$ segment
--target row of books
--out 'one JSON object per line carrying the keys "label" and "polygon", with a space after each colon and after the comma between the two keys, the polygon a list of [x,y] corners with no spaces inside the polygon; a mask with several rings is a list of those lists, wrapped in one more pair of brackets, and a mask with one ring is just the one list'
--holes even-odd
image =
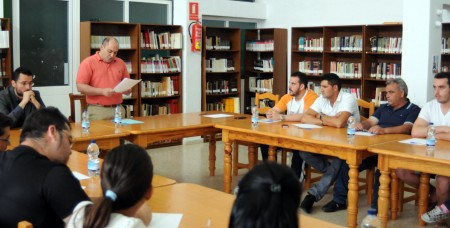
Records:
{"label": "row of books", "polygon": [[322,52],[323,50],[323,37],[318,38],[306,37],[300,36],[298,42],[298,50],[301,51],[311,51]]}
{"label": "row of books", "polygon": [[341,91],[349,93],[355,96],[356,99],[361,99],[361,92],[359,87],[343,87],[342,86]]}
{"label": "row of books", "polygon": [[273,56],[272,58],[268,59],[260,59],[254,60],[254,67],[253,65],[254,70],[265,72],[273,72],[274,62]]}
{"label": "row of books", "polygon": [[206,49],[207,50],[231,50],[231,41],[218,36],[208,36],[206,39],[206,45],[205,43]]}
{"label": "row of books", "polygon": [[269,79],[257,77],[248,77],[249,83],[249,91],[253,92],[257,92],[262,93],[267,92],[272,93],[273,91],[273,78],[267,78]]}
{"label": "row of books", "polygon": [[[6,57],[0,57],[0,77],[8,76],[7,75],[7,70],[6,61]],[[1,50],[0,53],[1,55]]]}
{"label": "row of books", "polygon": [[0,33],[0,48],[9,48],[9,31],[7,30],[1,30]]}
{"label": "row of books", "polygon": [[320,84],[319,82],[309,81],[308,84],[308,89],[312,90],[313,91],[318,95],[322,94],[321,93],[321,89]]}
{"label": "row of books", "polygon": [[239,97],[228,97],[230,98],[225,98],[221,100],[223,101],[210,102],[206,103],[206,111],[219,111],[235,113],[240,113],[240,101]]}
{"label": "row of books", "polygon": [[362,52],[363,42],[363,40],[362,35],[351,35],[353,36],[336,37],[332,37],[331,40],[331,51],[334,52]]}
{"label": "row of books", "polygon": [[371,68],[370,77],[372,78],[383,79],[387,79],[401,77],[401,63],[397,63],[377,62],[372,62],[371,64]]}
{"label": "row of books", "polygon": [[178,99],[172,99],[167,102],[168,103],[154,104],[142,104],[142,116],[148,116],[163,115],[179,113],[178,103]]}
{"label": "row of books", "polygon": [[450,54],[450,38],[448,37],[442,37],[441,40],[442,41],[441,44],[441,54]]}
{"label": "row of books", "polygon": [[[131,37],[129,36],[113,36],[118,40],[119,43],[119,47],[122,48],[131,48]],[[102,36],[92,35],[91,38],[91,48],[100,48],[105,37],[108,37],[106,36]]]}
{"label": "row of books", "polygon": [[258,40],[254,41],[247,41],[246,44],[246,50],[249,51],[273,51],[274,49],[274,40]]}
{"label": "row of books", "polygon": [[145,57],[141,59],[141,72],[144,73],[172,73],[181,72],[181,58],[178,56],[170,56],[168,57],[149,57],[145,58]]}
{"label": "row of books", "polygon": [[334,73],[339,75],[342,78],[361,78],[362,76],[362,64],[360,63],[343,62],[331,61],[330,64],[330,73]]}
{"label": "row of books", "polygon": [[299,64],[299,71],[304,73],[308,75],[319,75],[323,74],[322,63],[322,61],[320,60],[306,60],[304,61],[300,61]]}
{"label": "row of books", "polygon": [[181,49],[182,47],[182,34],[180,33],[172,33],[168,32],[156,33],[155,31],[151,31],[147,29],[148,30],[145,30],[141,31],[141,42],[140,44],[141,48],[160,49]]}
{"label": "row of books", "polygon": [[215,80],[207,81],[206,84],[206,88],[205,90],[206,94],[223,94],[236,93],[238,92],[237,85],[237,81],[235,80],[225,80],[221,79],[219,80]]}
{"label": "row of books", "polygon": [[441,68],[441,72],[450,72],[450,66],[442,66]]}
{"label": "row of books", "polygon": [[133,118],[134,116],[134,106],[130,104],[122,104],[122,105],[125,109],[125,118]]}
{"label": "row of books", "polygon": [[402,38],[400,37],[380,37],[374,36],[370,38],[371,52],[378,53],[401,53],[402,51]]}
{"label": "row of books", "polygon": [[132,71],[132,62],[130,61],[125,61],[126,66],[128,73],[130,73],[131,75]]}
{"label": "row of books", "polygon": [[221,59],[211,58],[205,60],[205,68],[206,72],[226,72],[233,71],[235,70],[234,66],[234,62],[233,59],[227,59],[225,58]]}
{"label": "row of books", "polygon": [[172,76],[168,77],[162,77],[160,82],[152,81],[142,81],[141,84],[141,96],[144,97],[152,97],[171,96],[178,95],[179,93],[179,76]]}

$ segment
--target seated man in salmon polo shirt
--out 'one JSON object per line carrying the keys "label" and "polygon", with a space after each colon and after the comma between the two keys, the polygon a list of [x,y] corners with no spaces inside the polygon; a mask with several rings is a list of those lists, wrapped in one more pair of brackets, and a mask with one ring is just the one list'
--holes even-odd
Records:
{"label": "seated man in salmon polo shirt", "polygon": [[[76,81],[78,91],[86,96],[88,107],[89,116],[91,120],[113,119],[116,106],[122,103],[122,93],[117,93],[112,89],[121,82],[125,78],[130,78],[125,62],[121,59],[116,57],[119,49],[119,44],[116,38],[112,37],[106,37],[103,41],[99,51],[83,60],[80,65],[79,68]],[[131,90],[122,92],[124,94],[130,94]],[[125,112],[124,108],[120,106],[122,110],[122,118]]]}

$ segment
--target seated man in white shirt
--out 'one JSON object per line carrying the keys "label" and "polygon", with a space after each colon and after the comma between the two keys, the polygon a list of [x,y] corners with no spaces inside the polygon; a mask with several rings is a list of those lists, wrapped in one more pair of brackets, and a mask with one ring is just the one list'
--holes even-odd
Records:
{"label": "seated man in white shirt", "polygon": [[[356,98],[352,94],[341,91],[341,82],[338,75],[331,73],[322,76],[320,86],[321,84],[321,95],[306,112],[302,118],[302,122],[304,123],[335,127],[340,128],[345,127],[348,119],[352,114],[358,123],[360,120],[360,116]],[[308,194],[302,202],[300,206],[306,213],[311,213],[314,202],[319,201],[326,193],[335,180],[341,166],[344,161],[338,158],[329,159],[323,155],[305,152],[301,152],[300,156],[303,160],[314,168],[323,173],[323,175],[320,181],[308,190]]]}

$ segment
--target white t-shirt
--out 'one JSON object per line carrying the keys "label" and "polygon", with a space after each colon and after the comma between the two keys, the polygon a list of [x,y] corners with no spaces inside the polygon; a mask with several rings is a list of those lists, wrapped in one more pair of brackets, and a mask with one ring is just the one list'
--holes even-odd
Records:
{"label": "white t-shirt", "polygon": [[[126,216],[119,213],[112,213],[109,221],[106,227],[109,228],[125,228],[123,227],[132,228],[146,228],[146,227],[141,219]],[[93,203],[89,201],[82,201],[76,206],[72,215],[68,223],[67,224],[66,228],[79,228],[83,227],[84,218],[85,212],[85,207]]]}
{"label": "white t-shirt", "polygon": [[345,92],[340,91],[338,96],[333,106],[331,106],[329,99],[323,97],[322,95],[318,98],[315,101],[310,108],[319,113],[329,116],[336,116],[337,113],[345,111],[348,112],[354,116],[357,122],[360,122],[360,116],[358,107],[356,99],[352,94]]}
{"label": "white t-shirt", "polygon": [[435,98],[434,100],[427,102],[423,107],[420,112],[418,117],[428,122],[428,123],[432,123],[436,126],[450,126],[450,111],[448,112],[444,115],[441,110],[440,104]]}

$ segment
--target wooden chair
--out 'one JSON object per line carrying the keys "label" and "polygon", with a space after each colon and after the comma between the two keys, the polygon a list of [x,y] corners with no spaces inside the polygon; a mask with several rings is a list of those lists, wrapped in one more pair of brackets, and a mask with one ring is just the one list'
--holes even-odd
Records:
{"label": "wooden chair", "polygon": [[77,99],[80,103],[81,110],[82,112],[87,109],[87,107],[86,96],[83,94],[77,94],[69,93],[70,105],[70,114],[69,118],[68,118],[70,122],[75,122],[76,118],[75,117],[75,102]]}
{"label": "wooden chair", "polygon": [[33,226],[30,222],[26,221],[21,221],[17,224],[17,228],[33,228]]}
{"label": "wooden chair", "polygon": [[[368,197],[367,198],[367,202],[370,204],[372,200],[373,195],[373,191],[374,173],[375,169],[373,168],[371,169],[367,169],[366,172],[366,177],[364,178],[358,178],[358,182],[363,183],[359,185],[359,191],[364,190]],[[305,169],[305,189],[309,189],[313,183],[318,182],[321,178],[321,176],[312,177],[312,173],[316,173],[321,174],[320,172],[312,168],[311,167],[310,165],[306,164]],[[368,113],[367,117],[361,116],[361,121],[368,118],[373,114],[375,110],[375,106],[374,102],[369,102],[359,99],[357,101],[360,110],[361,108],[368,109]],[[282,155],[282,160],[285,156]],[[286,161],[282,161],[283,164]]]}
{"label": "wooden chair", "polygon": [[[232,158],[233,162],[233,175],[238,175],[238,170],[243,168],[250,169],[254,166],[257,160],[258,154],[258,147],[253,144],[250,144],[236,140],[233,144],[233,154]],[[271,108],[268,104],[270,101],[274,105],[278,104],[279,99],[279,95],[275,94],[267,93],[259,94],[261,93],[256,93],[255,98],[255,105],[257,105],[259,110],[259,114],[264,114]],[[249,150],[254,150],[254,153],[248,153],[248,159],[249,163],[245,164],[239,162],[239,145],[247,145]],[[253,157],[250,155],[253,154]]]}

